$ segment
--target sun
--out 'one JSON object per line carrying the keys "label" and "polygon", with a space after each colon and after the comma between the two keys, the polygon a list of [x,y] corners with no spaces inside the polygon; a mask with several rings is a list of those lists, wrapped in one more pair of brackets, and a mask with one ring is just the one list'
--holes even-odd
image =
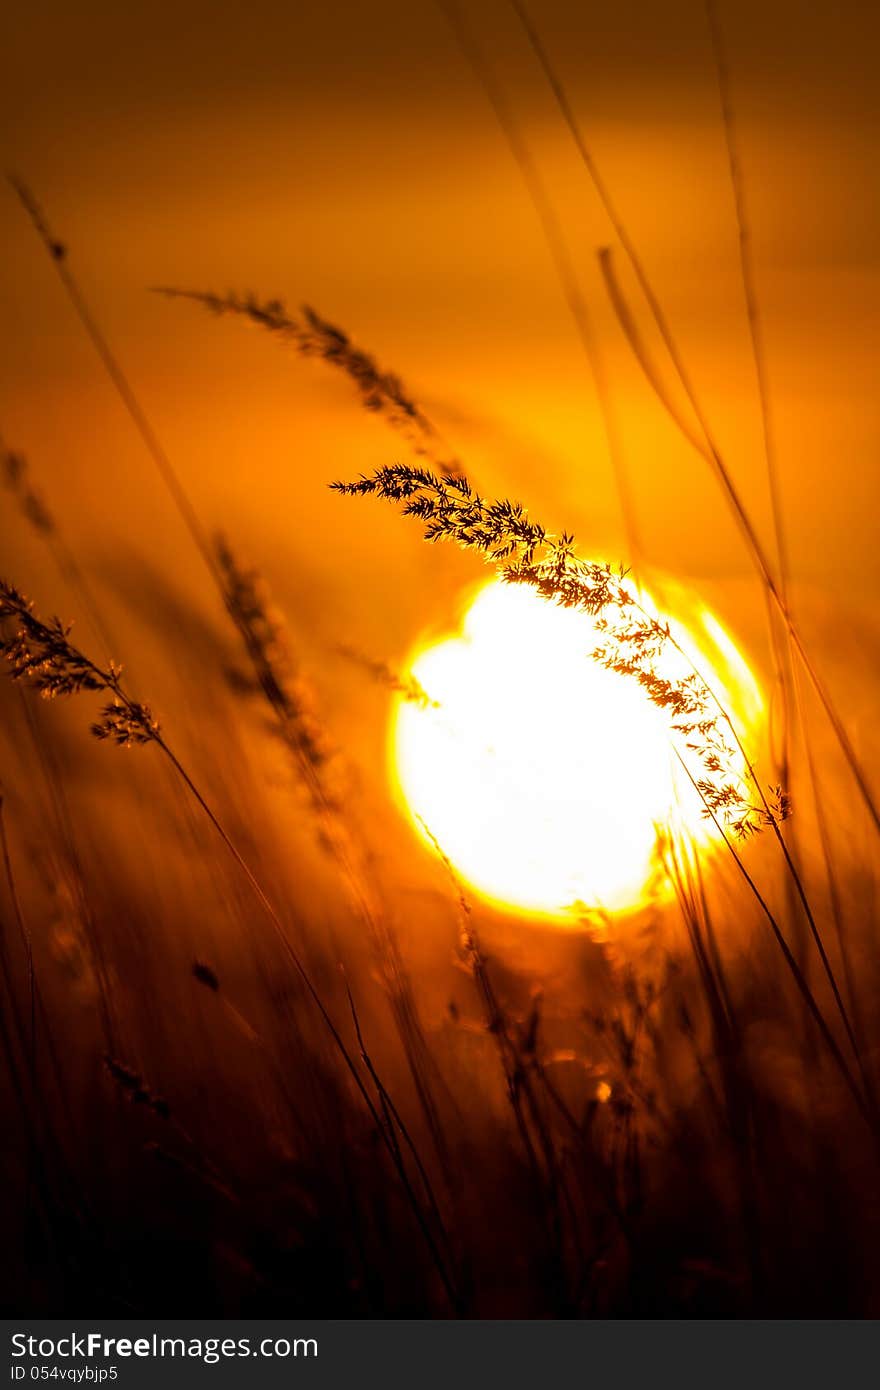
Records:
{"label": "sun", "polygon": [[[688,830],[699,848],[707,852],[718,837],[677,758],[668,716],[652,705],[634,679],[606,670],[588,655],[600,640],[590,616],[549,603],[530,589],[492,580],[475,595],[455,636],[419,648],[408,668],[428,700],[399,699],[393,712],[390,743],[393,773],[402,802],[420,836],[437,841],[467,886],[501,908],[572,922],[588,908],[617,912],[636,908],[665,887],[657,880],[657,827],[671,823]],[[675,585],[673,634],[743,730],[754,734],[763,719],[763,698],[748,665],[714,614]],[[642,589],[639,601],[660,616],[655,601]],[[674,591],[664,583],[667,607]]]}

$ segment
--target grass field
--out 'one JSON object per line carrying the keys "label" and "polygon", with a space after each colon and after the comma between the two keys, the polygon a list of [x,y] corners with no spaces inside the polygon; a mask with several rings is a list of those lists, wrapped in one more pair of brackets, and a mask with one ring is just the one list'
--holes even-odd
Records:
{"label": "grass field", "polygon": [[[650,419],[684,448],[712,503],[679,498],[676,472],[621,446],[603,342],[586,310],[572,248],[492,67],[456,6],[447,15],[523,180],[586,367],[622,515],[614,553],[599,554],[601,525],[581,545],[567,532],[590,513],[591,467],[573,463],[564,486],[547,485],[540,461],[505,472],[504,451],[517,419],[491,427],[422,403],[408,382],[313,309],[292,310],[272,295],[172,285],[156,296],[169,328],[198,321],[207,353],[264,352],[305,392],[332,390],[321,407],[344,428],[347,451],[325,475],[297,456],[282,518],[255,460],[250,512],[223,503],[224,458],[211,504],[130,378],[76,254],[25,185],[15,181],[8,206],[25,214],[118,406],[175,538],[141,525],[111,448],[84,421],[73,465],[78,502],[55,498],[26,437],[2,439],[2,569],[0,645],[8,673],[0,686],[0,1166],[6,1239],[0,1301],[9,1312],[39,1314],[391,1317],[873,1317],[879,1315],[880,969],[877,952],[876,627],[872,590],[825,593],[790,561],[811,540],[792,528],[779,478],[778,438],[723,31],[710,10],[756,394],[766,515],[755,517],[628,225],[614,203],[538,31],[514,3],[583,175],[597,189],[613,242],[598,270],[613,327]],[[713,839],[708,851],[685,823],[656,825],[652,876],[626,910],[580,905],[564,922],[482,895],[396,786],[389,730],[401,705],[442,720],[443,707],[409,670],[417,646],[456,632],[469,601],[493,575],[600,622],[599,662],[657,710]],[[722,617],[762,690],[761,720],[726,705],[643,596],[642,583],[662,594],[665,574]],[[685,552],[657,564],[642,536],[646,512],[663,522],[666,489],[671,527],[729,530],[740,543],[738,569],[713,577]],[[549,668],[547,706],[521,734],[525,750],[555,709]],[[525,818],[536,786],[534,768],[514,782]],[[527,666],[534,656],[512,637],[505,659]],[[819,534],[825,501],[817,494],[806,509]]]}

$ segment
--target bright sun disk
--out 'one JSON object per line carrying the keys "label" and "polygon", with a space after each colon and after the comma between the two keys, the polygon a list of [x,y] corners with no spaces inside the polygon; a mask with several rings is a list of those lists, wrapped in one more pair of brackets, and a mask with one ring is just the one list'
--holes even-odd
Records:
{"label": "bright sun disk", "polygon": [[[676,757],[668,715],[652,705],[634,679],[604,669],[588,655],[602,640],[590,616],[549,603],[532,590],[494,580],[480,590],[465,615],[460,634],[420,649],[408,668],[433,702],[426,708],[402,698],[395,707],[391,741],[393,764],[403,802],[423,839],[430,831],[467,885],[500,907],[571,920],[586,906],[615,912],[636,908],[657,890],[657,826],[673,824],[687,829],[698,847],[709,850],[718,833],[702,815],[700,800]],[[674,605],[687,621],[670,622],[676,638],[743,731],[753,735],[763,715],[763,700],[749,668],[717,618],[681,589]],[[641,605],[659,614],[650,597],[641,590]]]}

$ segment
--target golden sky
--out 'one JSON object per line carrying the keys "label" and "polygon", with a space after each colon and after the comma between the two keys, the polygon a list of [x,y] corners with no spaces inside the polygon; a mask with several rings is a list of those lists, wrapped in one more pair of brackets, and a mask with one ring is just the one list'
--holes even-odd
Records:
{"label": "golden sky", "polygon": [[[324,484],[403,455],[403,443],[361,413],[347,382],[242,325],[148,295],[151,284],[245,290],[311,303],[402,375],[489,491],[513,492],[552,526],[573,528],[589,552],[629,560],[592,382],[519,174],[487,102],[436,3],[319,3],[50,4],[7,7],[1,92],[4,166],[27,178],[70,251],[72,265],[207,523],[229,529],[303,619],[399,652],[476,570],[465,557],[431,555],[394,517],[340,503]],[[829,10],[778,1],[723,5],[754,242],[793,572],[817,604],[860,606],[878,590],[876,519],[878,420],[873,350],[879,306],[880,204],[874,169],[880,105],[875,78],[878,20],[854,0]],[[719,104],[703,6],[641,1],[610,6],[543,3],[534,10],[605,177],[647,264],[720,441],[768,544],[769,511]],[[1,421],[96,572],[133,556],[210,602],[187,539],[14,197],[3,193]],[[510,7],[500,0],[476,0],[465,11],[509,96],[561,215],[602,348],[649,561],[708,583],[745,577],[749,563],[705,465],[674,432],[635,368],[603,291],[594,253],[612,236]],[[17,525],[3,522],[3,553],[33,576],[39,566]],[[630,276],[623,279],[649,341],[657,347]]]}

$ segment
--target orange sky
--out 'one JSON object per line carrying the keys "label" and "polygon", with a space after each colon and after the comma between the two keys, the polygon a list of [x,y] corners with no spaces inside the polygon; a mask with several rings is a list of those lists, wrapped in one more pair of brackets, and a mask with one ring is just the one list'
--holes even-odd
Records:
{"label": "orange sky", "polygon": [[[552,526],[573,528],[591,552],[628,560],[593,387],[520,177],[485,100],[434,3],[312,3],[68,5],[53,2],[6,12],[1,92],[4,166],[26,176],[71,251],[71,262],[207,523],[228,528],[312,632],[356,633],[381,656],[404,652],[425,623],[439,623],[476,568],[466,557],[431,554],[392,516],[338,501],[324,484],[405,454],[403,444],[360,412],[346,381],[244,327],[146,294],[151,284],[248,289],[313,304],[401,374],[490,490],[514,492]],[[877,591],[876,500],[879,441],[872,344],[879,307],[880,206],[874,168],[880,99],[875,82],[878,24],[858,2],[827,12],[793,3],[723,5],[731,55],[794,570],[820,614],[830,605],[859,613]],[[600,165],[643,254],[736,476],[769,541],[767,496],[717,93],[701,4],[640,2],[608,6],[549,3],[534,7]],[[22,449],[87,563],[106,577],[123,556],[165,571],[190,598],[212,602],[187,540],[11,192],[0,195],[6,252],[0,271],[4,331],[0,362],[0,427]],[[509,93],[563,218],[603,349],[649,560],[703,582],[741,580],[749,566],[705,464],[674,434],[634,367],[603,293],[594,254],[610,233],[509,6],[499,0],[480,0],[466,10]],[[39,594],[40,558],[3,501],[3,555]]]}

